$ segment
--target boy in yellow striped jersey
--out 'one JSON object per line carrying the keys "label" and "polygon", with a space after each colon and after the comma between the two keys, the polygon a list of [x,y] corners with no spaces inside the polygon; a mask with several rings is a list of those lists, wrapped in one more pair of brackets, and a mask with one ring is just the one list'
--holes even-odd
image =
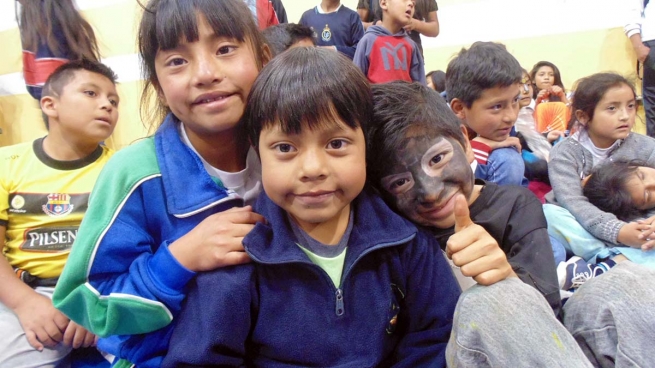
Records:
{"label": "boy in yellow striped jersey", "polygon": [[60,366],[72,348],[92,345],[96,339],[94,335],[72,322],[52,305],[51,298],[52,292],[66,261],[87,205],[89,194],[102,168],[113,152],[100,144],[111,135],[118,119],[118,97],[115,85],[117,76],[104,64],[88,61],[77,61],[60,66],[48,79],[44,86],[40,104],[49,134],[34,141],[0,149],[0,245],[4,255],[0,259],[0,366],[15,367]]}

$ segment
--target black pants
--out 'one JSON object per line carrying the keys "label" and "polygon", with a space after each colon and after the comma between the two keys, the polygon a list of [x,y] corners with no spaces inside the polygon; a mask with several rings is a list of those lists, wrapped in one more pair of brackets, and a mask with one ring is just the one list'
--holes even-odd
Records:
{"label": "black pants", "polygon": [[643,43],[650,48],[650,52],[643,65],[642,96],[646,119],[647,135],[651,137],[655,137],[655,40],[651,40]]}

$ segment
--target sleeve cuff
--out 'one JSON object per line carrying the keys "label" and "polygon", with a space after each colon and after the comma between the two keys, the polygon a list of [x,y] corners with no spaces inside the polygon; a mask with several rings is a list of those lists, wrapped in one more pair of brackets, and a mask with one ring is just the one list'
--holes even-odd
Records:
{"label": "sleeve cuff", "polygon": [[488,160],[489,154],[491,152],[491,148],[487,145],[478,141],[472,140],[470,143],[476,160],[479,164],[486,165]]}
{"label": "sleeve cuff", "polygon": [[629,24],[631,25],[626,25],[624,28],[624,33],[625,31],[627,37],[629,38],[636,34],[640,34],[641,32],[640,26],[637,24]]}
{"label": "sleeve cuff", "polygon": [[187,269],[178,262],[169,251],[168,246],[169,246],[168,242],[164,242],[154,254],[150,264],[155,265],[151,270],[153,271],[152,278],[158,283],[171,290],[181,291],[196,274],[196,273]]}

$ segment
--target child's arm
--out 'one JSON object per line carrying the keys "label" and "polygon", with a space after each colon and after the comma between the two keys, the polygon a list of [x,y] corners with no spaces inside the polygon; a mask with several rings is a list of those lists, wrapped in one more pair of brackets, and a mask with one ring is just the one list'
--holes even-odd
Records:
{"label": "child's arm", "polygon": [[412,64],[410,68],[410,72],[412,81],[422,83],[420,84],[427,85],[424,66],[424,61],[420,51],[418,47],[415,43],[411,42],[414,48],[412,55]]}
{"label": "child's arm", "polygon": [[[475,278],[479,283],[489,285],[509,277],[518,277],[525,283],[532,286],[544,295],[553,309],[554,313],[558,315],[561,307],[553,254],[546,228],[546,222],[541,206],[536,197],[531,196],[527,202],[519,201],[514,204],[511,215],[507,224],[503,225],[507,230],[505,243],[500,244],[483,228],[470,220],[467,206],[463,198],[457,198],[462,203],[456,203],[456,233],[448,240],[447,251],[454,263],[461,268],[462,273],[467,276],[477,275],[483,282]],[[509,273],[505,268],[509,266]],[[470,247],[473,251],[467,252]]]}
{"label": "child's arm", "polygon": [[364,35],[364,29],[361,21],[359,17],[356,13],[351,13],[351,21],[349,43],[344,45],[335,45],[337,51],[341,52],[346,55],[352,59],[354,56],[359,42]]}
{"label": "child's arm", "polygon": [[254,274],[251,265],[218,270],[201,274],[192,281],[185,305],[178,318],[172,334],[168,351],[163,361],[162,368],[171,367],[242,366],[246,363],[246,348],[253,321],[251,307],[255,302],[251,295],[251,287]]}
{"label": "child's arm", "polygon": [[371,39],[365,35],[360,41],[354,55],[353,59],[353,63],[361,70],[364,75],[368,78],[369,62],[369,57],[370,49],[372,45],[369,41]]}
{"label": "child's arm", "polygon": [[402,331],[403,335],[393,354],[393,366],[406,367],[437,366],[445,366],[445,353],[452,327],[452,321],[457,301],[461,291],[450,266],[443,255],[439,245],[431,235],[419,231],[415,239],[402,254],[402,261],[407,271],[406,284],[406,290],[402,290],[405,298],[397,318],[397,331]]}
{"label": "child's arm", "polygon": [[[63,333],[69,324],[68,318],[56,309],[48,298],[37,293],[18,278],[4,255],[0,259],[0,301],[16,314],[25,332],[25,336],[32,347],[40,351],[47,347],[53,347],[63,340]],[[0,225],[0,249],[4,249],[6,227]]]}

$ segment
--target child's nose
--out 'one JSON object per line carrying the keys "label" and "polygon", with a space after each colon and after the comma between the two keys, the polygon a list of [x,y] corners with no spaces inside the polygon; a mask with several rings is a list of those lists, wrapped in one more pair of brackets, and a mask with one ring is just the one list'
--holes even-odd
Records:
{"label": "child's nose", "polygon": [[203,56],[205,57],[198,58],[196,62],[195,75],[194,75],[196,84],[200,84],[205,85],[220,81],[223,77],[221,73],[221,68],[215,57],[211,56]]}
{"label": "child's nose", "polygon": [[300,156],[301,161],[300,170],[302,178],[306,180],[314,180],[324,178],[327,176],[327,166],[324,159],[323,155],[315,150],[311,149],[303,153],[301,157]]}

